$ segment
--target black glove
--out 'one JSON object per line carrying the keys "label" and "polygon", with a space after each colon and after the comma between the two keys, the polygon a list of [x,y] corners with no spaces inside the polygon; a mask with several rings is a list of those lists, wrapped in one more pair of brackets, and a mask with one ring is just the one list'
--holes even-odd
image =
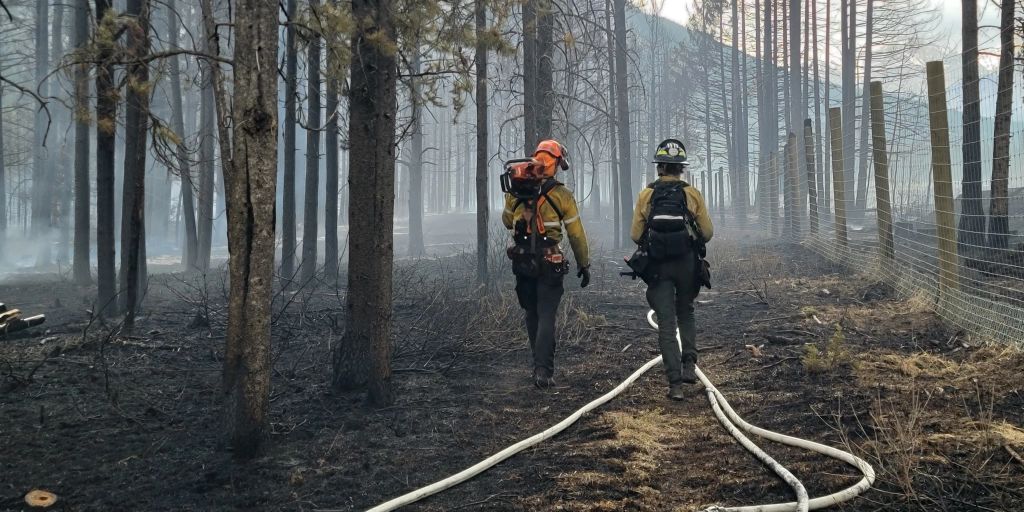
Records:
{"label": "black glove", "polygon": [[590,270],[588,265],[587,267],[581,267],[577,273],[577,277],[583,277],[580,284],[581,288],[585,288],[589,285],[591,278]]}

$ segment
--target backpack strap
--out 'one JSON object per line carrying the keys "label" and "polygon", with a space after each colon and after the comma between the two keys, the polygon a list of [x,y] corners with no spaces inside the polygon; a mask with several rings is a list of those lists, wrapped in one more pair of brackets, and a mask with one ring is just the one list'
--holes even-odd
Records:
{"label": "backpack strap", "polygon": [[546,203],[554,210],[560,221],[564,219],[564,214],[556,203],[549,194],[553,189],[562,184],[556,180],[550,179],[543,183],[537,197],[533,199],[518,198],[512,208],[513,213],[522,205],[531,210],[536,223],[536,230],[531,229],[531,226],[527,226],[527,232],[523,235],[532,235],[536,233],[543,234],[546,232],[543,220],[539,213],[540,207]]}
{"label": "backpack strap", "polygon": [[553,179],[550,179],[544,183],[541,188],[540,195],[546,199],[547,204],[549,204],[556,213],[559,219],[560,220],[564,220],[564,216],[561,210],[555,202],[551,198],[549,194],[555,187],[562,185],[561,183]]}

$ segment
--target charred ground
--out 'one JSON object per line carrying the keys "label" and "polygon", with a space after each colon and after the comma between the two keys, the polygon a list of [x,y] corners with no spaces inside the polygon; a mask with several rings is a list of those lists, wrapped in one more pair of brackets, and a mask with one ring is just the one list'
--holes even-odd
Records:
{"label": "charred ground", "polygon": [[[131,337],[91,317],[80,297],[89,294],[56,277],[2,285],[3,299],[27,311],[48,313],[47,328],[0,340],[0,509],[21,510],[25,493],[36,487],[57,492],[63,510],[360,510],[458,471],[505,446],[549,426],[613,386],[656,353],[654,334],[646,325],[642,285],[617,277],[616,255],[597,258],[594,285],[582,291],[569,279],[561,316],[556,390],[544,392],[530,386],[527,347],[517,304],[507,281],[486,294],[470,283],[473,254],[401,263],[396,274],[395,332],[398,403],[386,409],[367,409],[361,395],[337,393],[330,388],[330,345],[344,332],[343,295],[322,282],[275,294],[272,439],[263,458],[238,464],[220,447],[219,398],[225,287],[223,274],[200,279],[164,274],[152,278],[146,311]],[[922,298],[897,298],[886,284],[858,278],[801,247],[721,240],[713,245],[716,290],[702,294],[698,308],[700,363],[743,417],[761,426],[851,449],[874,464],[880,476],[875,488],[843,509],[1012,510],[1024,499],[1024,392],[1020,379],[1024,355],[986,345],[941,323]],[[711,504],[747,504],[790,500],[789,491],[737,445],[716,422],[700,387],[684,402],[668,402],[662,372],[657,367],[617,399],[551,441],[519,455],[466,484],[419,503],[412,510],[689,510]],[[858,480],[855,471],[829,459],[765,442],[764,446],[803,479],[813,496],[831,492]],[[808,343],[816,345],[818,356],[808,356]]]}

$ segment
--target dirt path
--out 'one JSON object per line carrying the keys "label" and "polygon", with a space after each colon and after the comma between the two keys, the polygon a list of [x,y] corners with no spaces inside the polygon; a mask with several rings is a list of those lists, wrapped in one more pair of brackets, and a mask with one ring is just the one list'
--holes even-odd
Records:
{"label": "dirt path", "polygon": [[[0,509],[20,510],[23,493],[37,487],[57,492],[65,510],[359,510],[448,475],[555,422],[612,387],[656,354],[654,332],[646,326],[642,287],[614,276],[610,259],[599,259],[595,285],[583,291],[570,284],[563,310],[557,389],[543,393],[529,385],[528,353],[511,294],[478,299],[456,277],[465,262],[441,260],[404,267],[396,278],[396,374],[399,402],[386,410],[367,409],[358,394],[338,394],[329,389],[329,346],[343,331],[338,295],[313,289],[276,297],[275,364],[270,447],[265,457],[243,466],[219,448],[218,403],[222,312],[219,281],[187,284],[170,278],[152,290],[148,315],[134,338],[107,336],[103,326],[92,326],[82,342],[87,316],[76,304],[79,291],[62,284],[2,286],[0,301],[15,296],[51,314],[50,334],[0,341]],[[844,509],[1014,510],[1024,497],[1024,466],[1011,455],[1024,452],[1024,392],[1019,376],[1024,367],[1021,354],[975,345],[976,341],[945,327],[920,301],[895,299],[884,285],[858,281],[812,254],[791,248],[721,244],[715,249],[716,290],[702,295],[699,310],[701,365],[746,420],[770,429],[852,448],[877,466],[878,487]],[[622,396],[544,445],[531,449],[466,484],[421,502],[409,510],[691,510],[711,504],[740,505],[792,499],[788,490],[736,444],[717,423],[699,386],[685,402],[668,402],[661,368],[655,368]],[[764,447],[802,478],[812,496],[833,491],[857,481],[856,471],[826,458],[766,443]],[[212,328],[188,328],[197,308],[209,312]],[[818,357],[807,357],[807,342],[819,347]],[[61,309],[52,308],[53,293],[64,298]],[[745,345],[763,346],[755,356]]]}

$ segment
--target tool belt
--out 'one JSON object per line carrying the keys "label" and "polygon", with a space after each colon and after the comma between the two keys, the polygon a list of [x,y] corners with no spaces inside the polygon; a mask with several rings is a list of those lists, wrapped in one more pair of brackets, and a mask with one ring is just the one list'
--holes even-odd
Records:
{"label": "tool belt", "polygon": [[538,278],[542,276],[555,276],[560,277],[568,273],[569,265],[557,243],[539,246],[535,248],[528,243],[516,243],[507,248],[507,255],[512,263],[512,269],[515,276],[530,278]]}

